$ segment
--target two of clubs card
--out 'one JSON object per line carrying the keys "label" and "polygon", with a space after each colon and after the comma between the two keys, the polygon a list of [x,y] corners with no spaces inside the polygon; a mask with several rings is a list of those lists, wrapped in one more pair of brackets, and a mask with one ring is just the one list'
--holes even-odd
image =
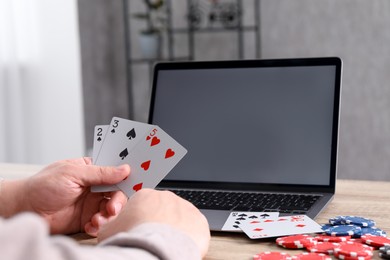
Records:
{"label": "two of clubs card", "polygon": [[92,160],[95,165],[106,166],[118,166],[124,164],[129,164],[131,169],[130,176],[119,183],[115,185],[99,186],[94,186],[90,189],[94,192],[105,192],[121,190],[129,197],[142,188],[155,188],[158,184],[186,154],[187,150],[176,141],[158,126],[125,119],[117,117],[113,117],[109,125],[96,125],[94,131],[94,138]]}
{"label": "two of clubs card", "polygon": [[320,225],[306,215],[280,216],[278,212],[231,212],[226,221],[222,229],[222,230],[229,231],[244,232],[249,238],[254,239],[292,235],[300,234],[317,233],[323,232]]}

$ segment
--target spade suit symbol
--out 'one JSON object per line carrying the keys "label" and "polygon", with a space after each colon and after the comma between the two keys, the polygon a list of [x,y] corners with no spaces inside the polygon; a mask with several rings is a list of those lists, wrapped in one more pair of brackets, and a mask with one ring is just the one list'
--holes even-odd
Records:
{"label": "spade suit symbol", "polygon": [[130,141],[131,139],[136,137],[136,133],[134,128],[130,130],[126,135],[129,139]]}
{"label": "spade suit symbol", "polygon": [[97,140],[98,141],[100,142],[102,140],[101,137],[98,137]]}
{"label": "spade suit symbol", "polygon": [[126,148],[119,154],[119,158],[120,156],[122,160],[126,157],[127,157],[129,153],[128,152],[127,148]]}

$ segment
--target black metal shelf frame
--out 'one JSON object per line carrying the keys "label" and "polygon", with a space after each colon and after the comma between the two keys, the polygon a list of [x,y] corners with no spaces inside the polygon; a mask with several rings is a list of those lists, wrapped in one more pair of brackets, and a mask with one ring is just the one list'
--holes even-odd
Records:
{"label": "black metal shelf frame", "polygon": [[[244,59],[244,33],[249,32],[253,32],[255,36],[255,58],[261,58],[260,4],[261,0],[233,0],[229,1],[236,4],[239,10],[243,10],[243,1],[252,1],[253,3],[254,21],[252,25],[243,25],[242,16],[241,14],[234,27],[225,27],[221,26],[217,27],[196,28],[187,18],[187,23],[186,27],[182,27],[174,28],[172,17],[172,0],[165,0],[167,21],[166,38],[167,42],[166,57],[158,60],[154,59],[136,58],[132,57],[132,48],[130,36],[131,25],[129,11],[130,0],[123,0],[124,20],[125,39],[127,63],[127,83],[129,94],[132,91],[133,70],[133,66],[144,64],[147,64],[149,68],[149,76],[152,75],[153,65],[159,61],[175,61],[196,60],[195,53],[196,46],[195,39],[197,34],[218,33],[224,32],[227,33],[237,33],[237,45],[238,59]],[[177,34],[187,34],[188,40],[188,56],[176,56],[175,51],[175,43],[174,36]],[[187,15],[191,12],[190,7],[203,0],[187,0]],[[131,98],[131,93],[128,98]]]}

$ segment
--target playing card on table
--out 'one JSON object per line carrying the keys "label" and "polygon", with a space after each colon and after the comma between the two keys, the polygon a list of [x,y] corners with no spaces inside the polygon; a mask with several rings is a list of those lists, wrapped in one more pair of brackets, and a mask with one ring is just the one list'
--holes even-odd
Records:
{"label": "playing card on table", "polygon": [[231,212],[224,225],[221,230],[228,231],[233,231],[242,232],[241,228],[238,226],[245,222],[256,223],[262,220],[271,219],[275,219],[279,216],[279,212]]}
{"label": "playing card on table", "polygon": [[122,191],[126,193],[129,197],[141,188],[154,188],[171,170],[184,156],[188,151],[159,127],[154,125],[152,128],[134,148],[131,152],[132,154],[127,158],[123,160],[131,166],[131,173],[130,177],[119,183],[117,185]]}
{"label": "playing card on table", "polygon": [[267,219],[269,220],[263,220],[258,223],[251,223],[245,222],[239,225],[249,238],[254,239],[283,236],[299,234],[314,233],[318,233],[323,232],[320,225],[306,215],[297,215],[293,216],[278,217],[276,220]]}

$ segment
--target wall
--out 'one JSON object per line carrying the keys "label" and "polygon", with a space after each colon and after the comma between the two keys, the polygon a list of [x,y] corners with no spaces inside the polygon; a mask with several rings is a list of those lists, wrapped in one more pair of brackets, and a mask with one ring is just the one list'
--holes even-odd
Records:
{"label": "wall", "polygon": [[[386,0],[325,0],[321,1],[301,0],[261,0],[261,52],[263,58],[308,57],[313,56],[340,56],[344,62],[344,71],[340,131],[339,178],[349,178],[383,180],[390,180],[390,77],[388,73],[390,67],[390,2]],[[216,35],[200,35],[197,39],[197,59],[235,59],[235,36],[231,34]],[[148,112],[150,89],[150,77],[147,65],[140,65],[134,69],[133,90],[134,120],[146,121]],[[186,1],[173,0],[174,22],[175,26],[184,25],[186,14]],[[139,57],[139,45],[136,35],[143,25],[131,19],[134,26],[131,36],[132,56]],[[185,37],[177,36],[175,40],[179,55],[186,52],[187,44]],[[112,112],[111,106],[121,106],[125,109],[120,91],[115,93],[119,99],[117,103],[109,99],[103,105]],[[245,0],[245,23],[251,23],[253,18],[251,14],[252,0]],[[114,15],[106,16],[112,9],[108,9],[100,15],[114,22],[111,29],[119,33]],[[129,1],[131,5],[130,12],[136,12],[144,9],[140,1]],[[105,42],[111,38],[115,43],[120,35],[109,34],[105,26]],[[99,72],[95,71],[88,84],[92,86],[100,84],[101,78],[93,79]],[[246,49],[253,50],[253,36],[247,35]],[[123,70],[117,67],[119,63],[114,66],[108,65],[104,70]],[[97,45],[98,49],[109,51],[109,47]],[[107,57],[108,62],[118,54],[113,53]],[[244,57],[254,59],[253,51]],[[90,108],[87,117],[95,117]],[[118,85],[111,80],[104,85]],[[111,72],[110,77],[122,77]],[[117,48],[116,53],[122,53],[123,49]],[[93,90],[89,90],[88,95],[93,95]],[[121,10],[117,10],[117,15],[121,16]],[[87,1],[97,2],[90,0],[80,0],[80,2]],[[108,90],[104,95],[110,95]]]}
{"label": "wall", "polygon": [[[17,64],[15,72],[18,76],[18,90],[8,83],[2,86],[13,90],[12,99],[8,100],[6,95],[0,98],[8,101],[0,104],[0,108],[6,113],[5,119],[16,117],[20,127],[8,129],[4,138],[7,142],[2,144],[6,151],[6,156],[0,160],[7,162],[45,164],[60,159],[83,156],[85,153],[82,103],[80,61],[76,0],[68,1],[32,0],[21,4],[15,9],[15,13],[27,14],[25,27],[18,27],[19,31],[14,31],[19,37],[14,52],[21,51],[20,55],[24,57],[23,63]],[[7,105],[19,103],[18,113]],[[12,140],[24,140],[20,145],[14,146]],[[9,121],[0,122],[4,127],[8,127]]]}
{"label": "wall", "polygon": [[317,56],[340,56],[344,63],[344,71],[341,110],[340,135],[339,178],[351,178],[381,180],[390,180],[390,63],[390,2],[385,0],[366,1],[362,0],[330,0],[322,1],[300,0],[262,0],[262,52],[264,58],[298,57]]}
{"label": "wall", "polygon": [[109,124],[113,116],[117,116],[126,118],[131,115],[132,102],[128,100],[132,93],[127,90],[126,61],[123,10],[123,4],[122,0],[79,0],[78,2],[80,37],[83,78],[84,107],[85,119],[84,123],[86,140],[85,141],[86,146],[90,151],[92,146],[94,126],[100,124]]}

